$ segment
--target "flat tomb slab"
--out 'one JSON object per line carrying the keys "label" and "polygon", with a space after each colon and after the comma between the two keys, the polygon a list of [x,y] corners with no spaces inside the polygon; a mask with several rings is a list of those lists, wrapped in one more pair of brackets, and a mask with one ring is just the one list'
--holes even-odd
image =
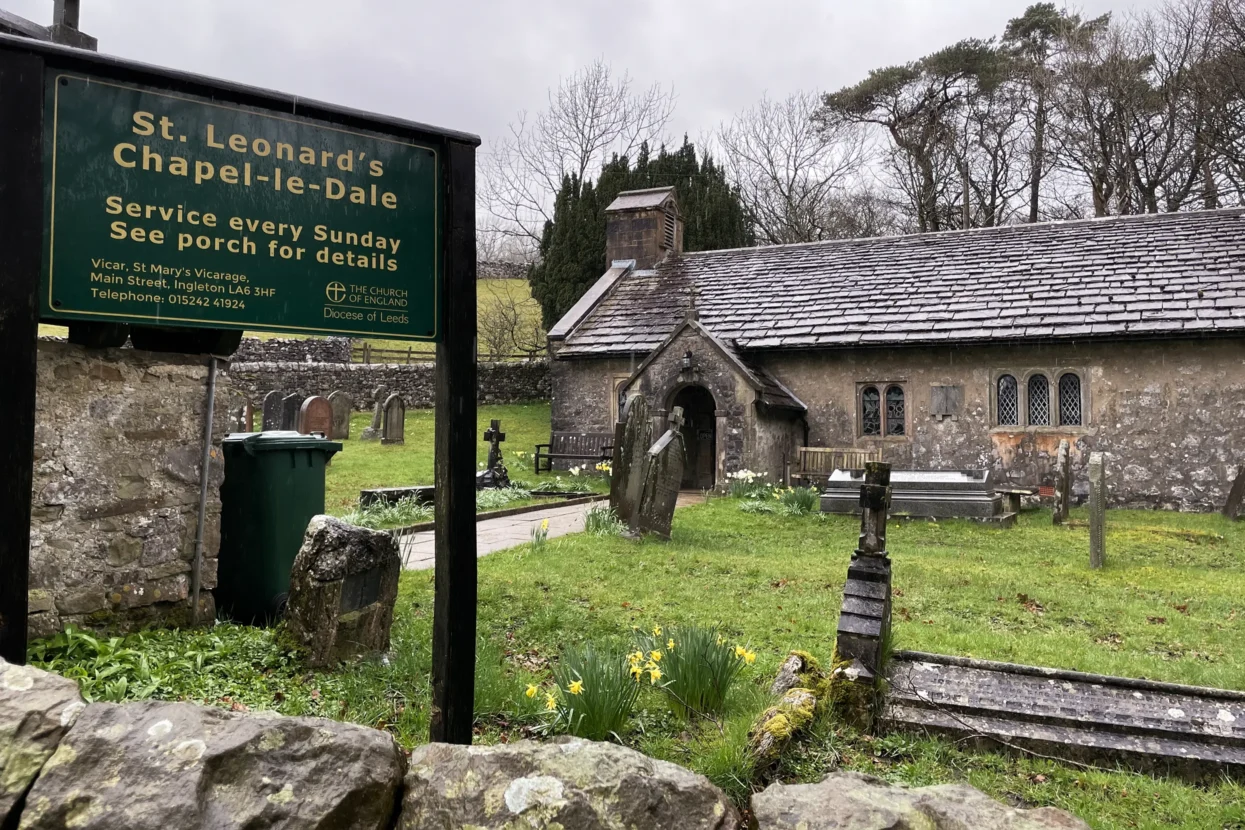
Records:
{"label": "flat tomb slab", "polygon": [[[987,519],[998,517],[1004,513],[1003,498],[995,489],[993,470],[975,470],[891,471],[891,514],[939,518],[964,518]],[[859,502],[860,487],[864,482],[864,471],[836,470],[825,483],[821,498],[821,511],[828,513],[859,514],[861,510]]]}

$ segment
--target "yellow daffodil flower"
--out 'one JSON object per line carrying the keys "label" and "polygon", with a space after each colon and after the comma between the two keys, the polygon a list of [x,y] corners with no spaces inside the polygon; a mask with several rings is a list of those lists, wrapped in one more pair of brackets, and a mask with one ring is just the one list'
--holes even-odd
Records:
{"label": "yellow daffodil flower", "polygon": [[656,662],[660,662],[663,653],[657,650],[652,650],[649,655],[652,661]]}
{"label": "yellow daffodil flower", "polygon": [[667,650],[673,651],[675,648],[675,643],[672,638],[667,641]]}
{"label": "yellow daffodil flower", "polygon": [[751,651],[747,651],[744,656],[744,659],[747,664],[751,664],[755,662],[756,656],[755,652]]}
{"label": "yellow daffodil flower", "polygon": [[573,695],[580,695],[583,691],[583,683],[579,680],[575,680],[568,686],[567,691]]}
{"label": "yellow daffodil flower", "polygon": [[657,637],[661,636],[662,632],[662,628],[658,625],[653,628],[653,636]]}
{"label": "yellow daffodil flower", "polygon": [[548,531],[549,525],[549,519],[544,519],[541,523],[541,531]]}
{"label": "yellow daffodil flower", "polygon": [[653,686],[662,677],[662,673],[659,668],[654,667],[654,668],[650,670],[650,682]]}
{"label": "yellow daffodil flower", "polygon": [[547,693],[546,698],[545,704],[546,710],[551,711],[557,708],[557,702],[555,697],[551,694]]}
{"label": "yellow daffodil flower", "polygon": [[525,694],[528,699],[532,698],[536,695],[538,691],[538,687],[535,685],[528,685]]}
{"label": "yellow daffodil flower", "polygon": [[743,658],[745,655],[747,650],[742,646],[737,645],[734,651],[736,658]]}
{"label": "yellow daffodil flower", "polygon": [[630,673],[633,678],[638,681],[642,673],[641,667],[637,664],[633,663],[630,668]]}

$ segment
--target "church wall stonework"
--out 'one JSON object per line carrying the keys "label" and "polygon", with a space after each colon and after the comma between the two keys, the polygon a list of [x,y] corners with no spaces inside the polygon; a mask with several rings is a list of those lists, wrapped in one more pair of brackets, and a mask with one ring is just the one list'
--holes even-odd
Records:
{"label": "church wall stonework", "polygon": [[[1105,452],[1111,505],[1207,511],[1221,508],[1237,466],[1245,463],[1245,341],[1237,338],[1212,339],[955,346],[936,348],[766,352],[753,356],[809,407],[807,444],[811,446],[882,447],[884,459],[902,469],[994,468],[1003,480],[1027,486],[1053,483],[1055,458],[1060,439],[1068,439],[1073,449],[1075,493],[1087,494],[1087,464],[1090,451]],[[758,432],[757,406],[729,400],[736,390],[712,371],[708,344],[691,337],[687,349],[676,343],[650,365],[643,389],[655,408],[664,407],[678,383],[679,363],[689,349],[723,415],[719,422],[719,474],[745,468],[781,476],[782,448],[791,442],[804,443],[802,422],[767,418]],[[1058,374],[1070,370],[1081,375],[1086,416],[1081,427],[995,427],[993,391],[999,373],[1007,372],[1022,380],[1031,370],[1045,370],[1057,384]],[[639,355],[633,363],[627,359],[553,360],[554,430],[610,428],[610,378],[643,361]],[[857,396],[864,383],[899,384],[905,389],[906,417],[904,437],[869,438],[859,434]],[[934,386],[960,386],[963,400],[956,414],[939,417],[930,411]]]}

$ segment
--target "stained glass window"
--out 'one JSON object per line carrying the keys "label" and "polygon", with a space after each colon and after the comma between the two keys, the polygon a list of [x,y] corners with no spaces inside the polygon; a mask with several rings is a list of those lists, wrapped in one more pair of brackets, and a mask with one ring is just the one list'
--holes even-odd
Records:
{"label": "stained glass window", "polygon": [[881,403],[879,391],[876,387],[870,386],[863,389],[861,395],[862,417],[862,434],[876,436],[882,434],[881,423]]}
{"label": "stained glass window", "polygon": [[1077,374],[1069,372],[1062,375],[1059,380],[1059,421],[1061,425],[1074,426],[1080,426],[1083,422],[1082,409],[1081,380]]}
{"label": "stained glass window", "polygon": [[998,378],[997,387],[997,424],[1002,425],[1019,425],[1019,409],[1018,386],[1015,377],[1011,375],[1004,375]]}
{"label": "stained glass window", "polygon": [[1050,425],[1050,384],[1048,378],[1041,374],[1033,374],[1028,381],[1028,425],[1034,426]]}
{"label": "stained glass window", "polygon": [[892,436],[901,436],[905,434],[905,409],[904,390],[898,386],[889,386],[886,392],[886,434]]}

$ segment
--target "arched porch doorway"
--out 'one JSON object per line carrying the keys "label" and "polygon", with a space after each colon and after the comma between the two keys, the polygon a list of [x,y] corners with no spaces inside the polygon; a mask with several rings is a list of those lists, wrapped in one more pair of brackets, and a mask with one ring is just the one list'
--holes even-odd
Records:
{"label": "arched porch doorway", "polygon": [[670,403],[670,412],[675,407],[682,407],[685,421],[682,431],[686,455],[682,487],[686,489],[708,490],[715,486],[716,451],[716,406],[712,394],[702,386],[693,385],[685,387],[677,392]]}

